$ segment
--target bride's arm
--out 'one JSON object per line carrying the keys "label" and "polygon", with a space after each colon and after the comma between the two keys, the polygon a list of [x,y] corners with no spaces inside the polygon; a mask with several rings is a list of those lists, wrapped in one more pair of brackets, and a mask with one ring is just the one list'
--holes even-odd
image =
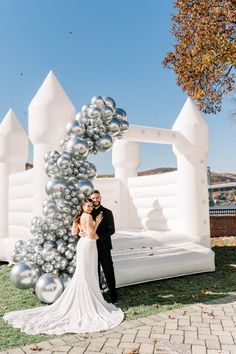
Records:
{"label": "bride's arm", "polygon": [[72,236],[75,236],[79,233],[80,229],[79,224],[74,222],[73,222],[72,226],[71,231]]}
{"label": "bride's arm", "polygon": [[102,219],[102,215],[96,217],[96,221],[94,222],[91,215],[89,213],[87,216],[87,235],[92,238],[94,239],[98,239],[98,236],[96,234],[97,229]]}

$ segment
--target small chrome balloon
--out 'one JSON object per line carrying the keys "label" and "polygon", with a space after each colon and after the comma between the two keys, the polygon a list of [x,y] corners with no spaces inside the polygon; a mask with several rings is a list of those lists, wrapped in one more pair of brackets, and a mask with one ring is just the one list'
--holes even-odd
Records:
{"label": "small chrome balloon", "polygon": [[84,133],[84,129],[80,124],[78,120],[75,119],[73,120],[67,124],[66,129],[67,134],[75,134],[82,137]]}
{"label": "small chrome balloon", "polygon": [[101,117],[101,111],[100,109],[95,107],[92,107],[88,109],[88,117],[91,119],[97,119]]}
{"label": "small chrome balloon", "polygon": [[121,130],[124,134],[127,130],[128,132],[129,127],[129,123],[126,121],[122,121],[121,126]]}
{"label": "small chrome balloon", "polygon": [[100,109],[105,105],[103,98],[100,96],[94,96],[91,100],[92,105]]}
{"label": "small chrome balloon", "polygon": [[113,112],[116,108],[116,104],[114,100],[115,99],[113,99],[110,97],[103,97],[103,99],[105,103],[105,105],[106,105],[112,108]]}
{"label": "small chrome balloon", "polygon": [[102,137],[96,142],[96,146],[98,147],[99,151],[103,152],[109,150],[112,146],[112,140],[111,136],[107,134],[108,135],[106,135]]}
{"label": "small chrome balloon", "polygon": [[63,152],[61,156],[59,157],[57,161],[57,165],[59,169],[64,170],[68,168],[70,166],[71,162],[71,155],[69,153]]}
{"label": "small chrome balloon", "polygon": [[65,289],[71,280],[72,279],[70,275],[66,273],[62,273],[60,276],[60,278],[63,284],[63,285]]}
{"label": "small chrome balloon", "polygon": [[25,246],[25,241],[23,240],[18,240],[17,242],[16,240],[15,246],[15,250],[22,250]]}
{"label": "small chrome balloon", "polygon": [[109,129],[112,135],[114,136],[120,132],[120,123],[118,119],[117,118],[113,118],[109,124]]}
{"label": "small chrome balloon", "polygon": [[42,256],[44,260],[49,262],[53,260],[55,258],[56,252],[55,248],[44,248],[42,252]]}
{"label": "small chrome balloon", "polygon": [[113,115],[113,111],[111,107],[107,106],[104,106],[101,112],[101,115],[104,122],[109,123],[112,119]]}
{"label": "small chrome balloon", "polygon": [[56,246],[55,242],[51,241],[45,241],[43,245],[43,248],[49,250],[55,248]]}
{"label": "small chrome balloon", "polygon": [[122,121],[127,119],[127,113],[122,109],[121,108],[117,108],[115,111],[115,115],[118,120]]}

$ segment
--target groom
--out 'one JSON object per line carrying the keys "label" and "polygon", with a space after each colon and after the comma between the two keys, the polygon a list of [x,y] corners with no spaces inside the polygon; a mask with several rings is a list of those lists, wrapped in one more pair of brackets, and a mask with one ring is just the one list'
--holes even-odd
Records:
{"label": "groom", "polygon": [[91,195],[91,199],[93,203],[94,208],[92,212],[93,219],[95,219],[98,214],[102,213],[103,218],[98,227],[96,232],[99,238],[97,241],[98,257],[98,265],[99,279],[100,277],[100,264],[101,264],[106,280],[110,293],[112,303],[116,303],[118,299],[116,289],[116,283],[115,279],[113,263],[111,255],[112,244],[111,239],[111,235],[114,234],[115,230],[114,220],[113,216],[112,211],[106,208],[101,205],[101,196],[99,190],[94,190]]}

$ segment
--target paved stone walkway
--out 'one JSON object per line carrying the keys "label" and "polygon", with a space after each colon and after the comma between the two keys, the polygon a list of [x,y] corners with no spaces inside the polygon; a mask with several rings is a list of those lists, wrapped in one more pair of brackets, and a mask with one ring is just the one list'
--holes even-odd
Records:
{"label": "paved stone walkway", "polygon": [[65,335],[48,341],[0,352],[0,354],[29,354],[33,353],[48,354],[96,354],[100,353],[115,354],[165,354],[169,353],[190,354],[236,354],[236,296],[230,296],[203,304],[197,304],[143,318],[137,320],[125,321],[115,329],[104,332],[82,335]]}

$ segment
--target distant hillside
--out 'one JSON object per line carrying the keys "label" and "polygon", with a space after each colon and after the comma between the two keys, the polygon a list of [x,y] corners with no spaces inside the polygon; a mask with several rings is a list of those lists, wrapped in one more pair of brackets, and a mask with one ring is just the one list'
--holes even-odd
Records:
{"label": "distant hillside", "polygon": [[[232,182],[236,181],[236,173],[223,173],[211,172],[211,184],[229,183]],[[160,167],[162,168],[158,168],[141,171],[138,172],[138,176],[142,176],[158,174],[175,171],[176,169],[177,168],[169,167]],[[114,174],[101,174],[97,177],[104,178],[110,178],[114,177]],[[34,166],[33,165],[29,163],[26,164],[26,169],[30,169]]]}
{"label": "distant hillside", "polygon": [[236,180],[236,174],[234,173],[221,173],[211,172],[211,184],[215,184],[226,183],[235,182]]}
{"label": "distant hillside", "polygon": [[[232,173],[221,173],[211,172],[211,184],[229,183],[232,182],[236,181],[236,174]],[[142,176],[158,174],[162,173],[171,172],[176,170],[176,168],[167,167],[163,167],[161,168],[157,168],[148,170],[140,171],[138,172],[138,176]],[[102,175],[98,175],[98,177],[103,178],[109,178],[114,177],[114,174],[100,174]]]}

